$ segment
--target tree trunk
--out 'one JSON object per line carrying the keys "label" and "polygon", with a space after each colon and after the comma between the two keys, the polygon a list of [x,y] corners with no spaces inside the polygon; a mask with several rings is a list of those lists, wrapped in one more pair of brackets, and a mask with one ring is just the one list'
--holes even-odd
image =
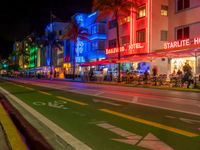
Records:
{"label": "tree trunk", "polygon": [[75,56],[76,52],[76,41],[74,41],[74,46],[73,59],[72,61],[73,71],[72,79],[75,80],[75,75],[76,63],[75,59],[76,55]]}
{"label": "tree trunk", "polygon": [[[52,42],[50,42],[50,79],[51,81],[53,76],[52,65],[53,64],[52,61],[53,61],[52,54]],[[48,48],[49,50],[49,46],[48,44]]]}
{"label": "tree trunk", "polygon": [[119,33],[119,29],[118,16],[116,16],[117,24],[116,22],[117,25],[116,26],[117,40],[118,54],[118,62],[119,60],[118,65],[118,82],[121,82],[121,71],[120,67],[121,65],[120,61],[121,57],[120,48],[120,39],[119,35],[120,37]]}

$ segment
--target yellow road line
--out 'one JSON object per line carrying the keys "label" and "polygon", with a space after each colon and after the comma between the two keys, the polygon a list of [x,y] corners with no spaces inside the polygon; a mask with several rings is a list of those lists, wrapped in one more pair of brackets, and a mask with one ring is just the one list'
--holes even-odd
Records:
{"label": "yellow road line", "polygon": [[16,84],[16,86],[20,87],[24,87],[24,86]]}
{"label": "yellow road line", "polygon": [[194,133],[179,129],[172,127],[162,124],[150,121],[135,117],[124,114],[110,110],[106,109],[100,109],[100,111],[104,112],[117,116],[131,120],[137,122],[148,125],[158,128],[172,132],[182,135],[189,137],[195,137],[199,136],[198,134]]}
{"label": "yellow road line", "polygon": [[84,106],[88,105],[88,104],[74,100],[63,97],[59,96],[56,97],[59,99],[65,100],[69,102],[70,102]]}
{"label": "yellow road line", "polygon": [[32,91],[34,91],[35,89],[28,87],[25,88]]}
{"label": "yellow road line", "polygon": [[41,91],[37,91],[40,93],[47,95],[53,95],[47,92]]}
{"label": "yellow road line", "polygon": [[0,105],[0,121],[2,125],[8,140],[11,147],[11,149],[16,150],[28,150],[27,146],[26,146],[17,130],[14,124],[5,110],[1,104]]}

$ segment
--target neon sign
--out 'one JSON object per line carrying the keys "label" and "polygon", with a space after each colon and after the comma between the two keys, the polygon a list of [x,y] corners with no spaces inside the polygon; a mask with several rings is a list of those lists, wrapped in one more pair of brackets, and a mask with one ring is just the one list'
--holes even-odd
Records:
{"label": "neon sign", "polygon": [[[143,49],[145,47],[143,43],[133,43],[135,44],[131,44],[124,46],[120,47],[120,52],[125,54],[126,55],[135,54],[139,52],[136,50]],[[106,53],[107,55],[111,54],[115,54],[119,52],[119,49],[117,48],[112,48],[110,49],[106,49]]]}
{"label": "neon sign", "polygon": [[186,39],[178,41],[164,43],[164,49],[171,49],[175,48],[186,47],[192,45],[196,45],[200,44],[200,37],[198,37],[191,40],[189,39]]}

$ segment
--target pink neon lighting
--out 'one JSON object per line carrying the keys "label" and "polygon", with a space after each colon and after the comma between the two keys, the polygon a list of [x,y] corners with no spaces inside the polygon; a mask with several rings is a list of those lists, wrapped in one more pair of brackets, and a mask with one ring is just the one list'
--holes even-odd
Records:
{"label": "pink neon lighting", "polygon": [[164,49],[170,49],[175,48],[186,47],[192,45],[196,45],[200,44],[200,37],[198,37],[191,40],[189,39],[179,40],[181,41],[176,41],[164,43]]}
{"label": "pink neon lighting", "polygon": [[[141,50],[145,47],[144,44],[145,43],[135,43],[133,44],[132,44],[120,47],[120,52],[124,54],[125,55],[129,55],[139,53],[141,53]],[[113,48],[109,49],[106,49],[106,53],[107,55],[112,54],[117,54],[118,52],[118,48]]]}

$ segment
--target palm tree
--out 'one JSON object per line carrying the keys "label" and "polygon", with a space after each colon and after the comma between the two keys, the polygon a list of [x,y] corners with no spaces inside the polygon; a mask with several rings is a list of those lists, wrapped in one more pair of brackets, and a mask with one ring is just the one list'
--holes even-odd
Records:
{"label": "palm tree", "polygon": [[74,44],[73,56],[72,61],[73,73],[73,77],[72,75],[73,80],[75,79],[75,75],[76,63],[75,58],[77,43],[78,37],[81,40],[89,40],[88,38],[89,34],[90,33],[88,33],[86,28],[80,27],[79,23],[77,22],[75,16],[76,18],[76,15],[72,17],[71,20],[70,24],[66,32],[63,36],[62,38],[65,39],[72,40]]}
{"label": "palm tree", "polygon": [[105,18],[110,15],[112,16],[112,18],[116,20],[116,30],[117,38],[118,56],[118,62],[119,60],[118,67],[118,82],[120,82],[120,64],[120,44],[119,25],[119,21],[121,18],[129,16],[131,13],[131,8],[137,8],[138,0],[94,0],[93,5],[93,11],[98,11],[99,13],[98,19],[102,19]]}

